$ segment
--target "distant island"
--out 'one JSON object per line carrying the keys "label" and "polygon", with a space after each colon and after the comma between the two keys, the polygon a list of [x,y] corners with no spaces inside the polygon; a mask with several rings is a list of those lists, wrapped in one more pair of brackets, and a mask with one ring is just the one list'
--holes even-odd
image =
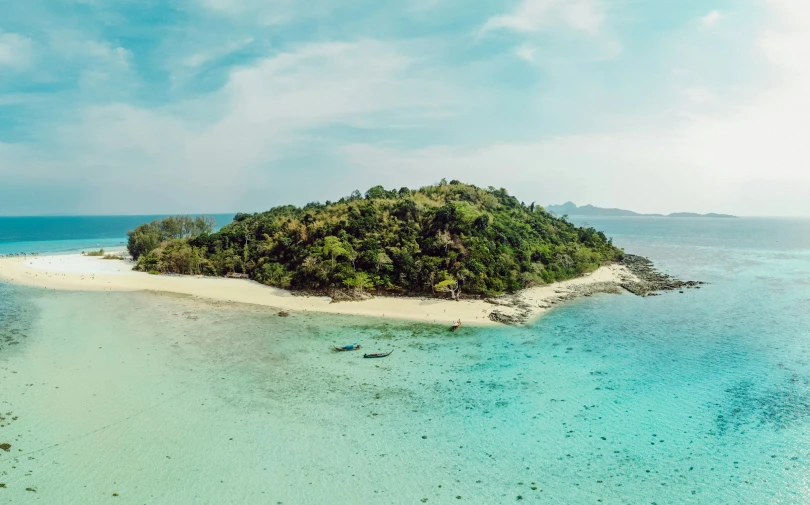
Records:
{"label": "distant island", "polygon": [[556,216],[592,216],[615,217],[650,217],[701,218],[737,218],[737,216],[725,214],[712,213],[704,214],[685,212],[672,213],[667,215],[661,214],[644,214],[622,209],[612,208],[603,208],[590,205],[578,206],[570,201],[560,205],[549,205],[545,209]]}
{"label": "distant island", "polygon": [[451,298],[498,295],[580,276],[623,258],[624,254],[605,234],[591,227],[579,227],[533,204],[527,205],[507,193],[506,189],[481,188],[456,181],[445,182],[416,189],[387,190],[378,185],[361,194],[358,190],[337,202],[311,203],[303,207],[279,206],[262,213],[236,215],[234,221],[215,233],[206,219],[170,218],[141,225],[129,232],[128,250],[137,263],[136,269],[147,272],[247,277],[263,284],[293,290],[322,293],[371,291],[380,294],[438,294]]}

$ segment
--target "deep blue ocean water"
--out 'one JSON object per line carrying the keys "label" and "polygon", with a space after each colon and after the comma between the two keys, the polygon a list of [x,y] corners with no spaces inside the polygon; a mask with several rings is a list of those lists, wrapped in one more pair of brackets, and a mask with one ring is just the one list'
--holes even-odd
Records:
{"label": "deep blue ocean water", "polygon": [[[20,418],[0,429],[0,443],[8,440],[21,455],[0,452],[0,480],[11,503],[101,503],[115,491],[122,503],[152,503],[160,496],[173,503],[355,503],[810,504],[810,219],[589,218],[586,222],[606,232],[625,251],[650,257],[664,271],[685,279],[709,282],[700,289],[643,298],[627,294],[586,297],[555,309],[528,328],[464,328],[456,334],[429,325],[300,313],[281,319],[272,310],[216,306],[150,294],[45,292],[0,284],[0,411]],[[395,349],[386,360],[364,360],[356,353],[329,353],[330,344],[353,341],[378,350]]]}
{"label": "deep blue ocean water", "polygon": [[[167,216],[161,215],[145,215],[143,216],[53,216],[31,217],[0,217],[0,254],[24,253],[66,253],[95,248],[104,248],[123,247],[126,241],[126,233],[141,224]],[[219,228],[231,222],[233,214],[213,215]]]}

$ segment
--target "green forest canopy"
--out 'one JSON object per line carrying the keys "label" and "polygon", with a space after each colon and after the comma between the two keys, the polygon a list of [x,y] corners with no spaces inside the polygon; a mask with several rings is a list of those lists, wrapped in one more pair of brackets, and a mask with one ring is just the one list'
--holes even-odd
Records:
{"label": "green forest canopy", "polygon": [[156,273],[172,273],[216,276],[243,272],[260,283],[283,288],[327,292],[339,288],[405,294],[440,292],[456,298],[460,295],[493,295],[579,276],[622,257],[623,253],[603,233],[591,227],[578,227],[545,211],[541,206],[523,204],[503,189],[484,189],[452,180],[414,190],[403,188],[397,191],[375,186],[362,195],[357,191],[337,202],[311,203],[301,208],[289,205],[254,214],[239,214],[218,232],[212,232],[213,223],[182,217],[142,225],[129,233],[128,250],[137,261],[136,269]]}

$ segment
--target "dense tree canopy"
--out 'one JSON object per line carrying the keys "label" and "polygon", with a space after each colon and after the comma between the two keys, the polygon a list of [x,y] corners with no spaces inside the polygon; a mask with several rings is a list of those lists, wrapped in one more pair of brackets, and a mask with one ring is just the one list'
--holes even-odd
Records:
{"label": "dense tree canopy", "polygon": [[127,248],[133,259],[138,260],[141,256],[156,250],[162,243],[171,239],[192,238],[202,234],[212,233],[216,222],[212,217],[203,215],[195,217],[185,216],[172,216],[140,225],[133,230],[128,232],[128,241]]}
{"label": "dense tree canopy", "polygon": [[[259,214],[237,214],[233,222],[215,233],[201,232],[182,238],[170,233],[155,233],[162,225],[151,223],[130,232],[131,253],[138,252],[138,268],[149,272],[221,275],[231,272],[245,273],[257,281],[277,287],[324,291],[339,288],[409,294],[437,292],[450,296],[505,293],[534,285],[575,277],[621,257],[622,251],[613,246],[603,233],[589,227],[578,227],[545,211],[541,206],[523,204],[502,189],[484,189],[454,181],[446,182],[416,190],[385,190],[381,185],[370,189],[363,195],[357,192],[337,202],[311,203],[303,207],[281,206]],[[145,226],[149,227],[150,233],[138,232]]]}

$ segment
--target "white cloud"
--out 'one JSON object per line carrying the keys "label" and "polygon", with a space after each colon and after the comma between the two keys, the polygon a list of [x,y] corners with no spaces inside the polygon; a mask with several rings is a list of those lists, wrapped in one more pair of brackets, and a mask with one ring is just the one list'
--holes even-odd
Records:
{"label": "white cloud", "polygon": [[186,53],[175,57],[170,57],[166,58],[166,66],[170,69],[173,88],[178,88],[192,79],[207,65],[244,49],[254,42],[253,38],[250,37],[226,43],[212,44],[207,44],[204,49],[200,49],[190,54]]}
{"label": "white cloud", "polygon": [[[582,60],[587,61],[601,61],[613,59],[622,52],[622,46],[604,26],[606,21],[603,0],[523,0],[512,11],[489,18],[479,31],[479,37],[495,31],[504,31],[513,32],[525,40],[512,50],[518,58],[531,64],[545,67],[558,63],[568,64]],[[558,37],[552,42],[543,37],[549,32],[571,31],[583,37]]]}
{"label": "white cloud", "polygon": [[51,34],[51,49],[62,58],[86,61],[91,64],[100,63],[118,70],[128,69],[132,58],[132,53],[124,47],[107,42],[101,42],[88,38],[79,32],[71,31],[58,31]]}
{"label": "white cloud", "polygon": [[681,139],[676,136],[664,136],[652,131],[645,134],[601,134],[559,137],[523,143],[498,143],[474,149],[441,146],[411,151],[355,144],[344,149],[345,158],[364,175],[371,177],[374,173],[380,179],[396,180],[400,174],[407,174],[415,183],[434,180],[442,177],[455,178],[484,185],[496,184],[511,189],[519,198],[544,204],[560,202],[574,198],[586,204],[623,205],[644,211],[668,209],[676,210],[687,194],[691,203],[701,208],[713,196],[707,187],[700,195],[701,172],[684,163],[684,156],[680,155]]}
{"label": "white cloud", "polygon": [[[392,46],[370,40],[356,43],[308,45],[232,71],[226,85],[217,92],[189,102],[151,110],[120,104],[86,108],[75,124],[61,126],[53,135],[58,145],[49,147],[49,159],[35,163],[40,146],[31,147],[27,158],[17,146],[14,166],[31,174],[31,178],[61,171],[56,167],[70,167],[68,177],[101,188],[120,187],[122,178],[127,177],[127,191],[110,196],[101,191],[91,205],[114,212],[143,212],[153,208],[154,202],[183,203],[209,201],[223,209],[244,207],[243,194],[273,184],[273,164],[304,144],[311,150],[310,132],[333,124],[387,129],[422,115],[429,117],[446,108],[455,100],[448,90],[422,77],[413,60]],[[11,160],[0,151],[0,166]]]}
{"label": "white cloud", "polygon": [[236,15],[258,10],[263,3],[266,8],[274,8],[284,2],[279,2],[275,0],[270,0],[263,2],[259,2],[251,0],[197,0],[198,3],[209,10],[230,15]]}
{"label": "white cloud", "polygon": [[5,32],[0,29],[0,67],[8,67],[14,69],[21,69],[27,67],[31,64],[33,57],[33,49],[31,39],[17,34]]}
{"label": "white cloud", "polygon": [[188,0],[193,3],[198,4],[209,11],[215,14],[260,25],[277,25],[299,16],[323,15],[331,9],[332,0],[311,0],[307,2],[297,3],[291,0]]}
{"label": "white cloud", "polygon": [[[52,29],[47,32],[46,38],[37,42],[41,49],[36,67],[32,73],[32,79],[36,82],[70,82],[71,86],[77,85],[79,92],[71,100],[83,99],[94,101],[101,97],[108,99],[117,96],[122,96],[139,85],[139,78],[132,64],[133,53],[119,44],[93,39],[90,35],[78,30],[68,29]],[[52,93],[53,98],[64,99],[57,93]]]}
{"label": "white cloud", "polygon": [[714,102],[716,98],[715,94],[711,90],[700,87],[688,87],[683,89],[682,94],[692,102],[696,104],[708,104]]}
{"label": "white cloud", "polygon": [[528,62],[535,62],[535,54],[538,48],[534,46],[528,44],[524,44],[515,49],[516,55],[521,59]]}
{"label": "white cloud", "polygon": [[714,10],[701,17],[700,20],[701,25],[708,28],[714,26],[718,21],[722,19],[723,16],[720,11]]}
{"label": "white cloud", "polygon": [[518,197],[550,203],[571,199],[599,205],[622,205],[646,212],[667,212],[679,210],[728,212],[746,215],[810,215],[810,145],[806,142],[810,135],[810,69],[805,58],[810,52],[810,4],[781,0],[765,1],[768,22],[758,35],[757,53],[735,55],[750,60],[764,57],[770,79],[757,92],[742,94],[743,99],[697,114],[694,109],[714,102],[725,90],[694,86],[681,90],[685,100],[675,122],[662,120],[662,114],[648,114],[609,132],[546,138],[519,143],[497,143],[473,149],[443,146],[412,150],[358,144],[344,149],[344,157],[362,173],[386,167],[382,177],[396,178],[397,174],[406,174],[414,180],[437,179],[446,175],[489,185],[495,172],[500,186],[517,188]]}
{"label": "white cloud", "polygon": [[545,29],[556,28],[563,25],[573,30],[594,34],[598,33],[605,19],[604,10],[599,0],[523,0],[514,11],[490,18],[483,27],[481,31],[502,30],[508,30],[523,33],[536,32]]}
{"label": "white cloud", "polygon": [[[81,113],[58,125],[38,127],[38,144],[0,144],[0,173],[23,174],[28,181],[98,188],[75,212],[153,212],[155,202],[173,206],[159,211],[189,211],[192,204],[216,206],[198,210],[259,209],[270,205],[303,195],[341,194],[345,188],[331,189],[324,180],[332,176],[352,188],[372,180],[390,186],[426,184],[444,176],[513,188],[520,198],[546,203],[565,200],[662,212],[677,210],[809,215],[810,153],[805,140],[810,137],[810,68],[803,62],[810,53],[810,9],[791,0],[762,0],[768,12],[760,21],[755,54],[702,52],[704,39],[715,35],[693,18],[686,23],[692,45],[650,55],[661,58],[662,67],[679,69],[663,91],[657,88],[660,67],[651,64],[638,89],[630,81],[642,75],[628,75],[627,89],[637,89],[642,105],[654,93],[667,97],[632,116],[620,101],[613,109],[599,105],[616,99],[610,78],[599,73],[590,82],[572,69],[578,57],[592,59],[594,50],[616,55],[622,46],[605,44],[612,35],[597,0],[526,0],[513,10],[490,19],[483,31],[516,32],[518,41],[510,55],[544,67],[545,74],[562,82],[563,93],[539,83],[530,91],[488,86],[469,77],[482,73],[481,60],[464,69],[449,65],[425,67],[434,58],[423,51],[372,41],[305,45],[228,72],[225,87],[196,99],[161,107],[146,108],[122,103],[80,109]],[[81,33],[54,34],[55,61],[70,61],[64,68],[82,69],[81,86],[109,103],[110,92],[137,81],[129,51],[117,44],[88,41]],[[270,18],[292,5],[284,2],[202,0],[222,14]],[[174,51],[166,66],[193,73],[232,47],[227,44],[218,49]],[[534,131],[529,111],[521,116],[527,127],[519,132],[494,129],[522,105],[533,111],[532,102],[544,100],[551,117],[537,115]],[[432,132],[455,141],[455,145],[410,148],[391,143],[385,134],[393,128],[420,128],[408,141],[430,145]],[[337,146],[364,128],[373,129],[377,143]],[[589,133],[550,137],[533,131],[551,132],[565,113],[567,132],[586,127]],[[319,154],[312,180],[301,174],[310,167],[290,157]],[[466,113],[457,132],[431,118]],[[757,79],[746,75],[737,63],[751,63],[762,59]],[[569,104],[594,103],[592,118]],[[286,176],[299,185],[297,194],[279,180]],[[547,37],[547,29],[572,31],[561,37]],[[8,95],[0,99],[12,102],[31,98]],[[126,191],[109,191],[126,178]],[[733,67],[736,90],[726,78]],[[464,146],[467,133],[477,137]]]}
{"label": "white cloud", "polygon": [[253,42],[253,38],[246,38],[241,40],[216,46],[203,51],[197,52],[188,56],[182,60],[182,66],[190,68],[197,68],[209,62],[227,55],[242,49]]}

